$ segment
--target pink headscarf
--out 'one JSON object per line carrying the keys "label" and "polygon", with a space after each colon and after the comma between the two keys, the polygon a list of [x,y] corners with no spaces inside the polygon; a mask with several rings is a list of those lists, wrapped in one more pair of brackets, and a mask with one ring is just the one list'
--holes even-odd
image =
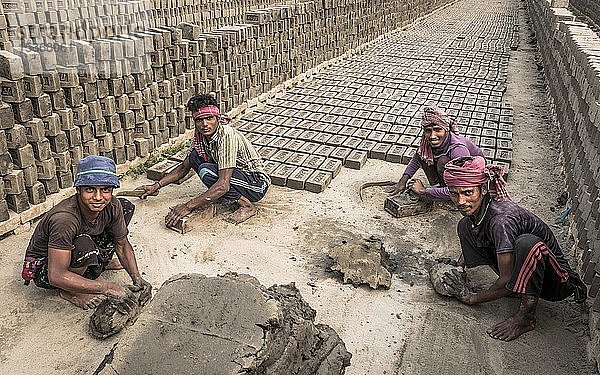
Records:
{"label": "pink headscarf", "polygon": [[492,197],[497,200],[510,200],[506,187],[506,183],[503,178],[504,172],[503,167],[496,165],[486,165],[484,157],[478,156],[473,157],[469,156],[464,156],[450,161],[446,164],[443,177],[447,186],[464,187],[474,187],[486,184]]}
{"label": "pink headscarf", "polygon": [[[426,106],[423,111],[422,122],[421,124],[424,129],[430,126],[436,125],[442,127],[447,132],[457,133],[457,123],[452,119],[440,108],[436,106]],[[429,165],[433,165],[434,159],[433,150],[428,140],[423,132],[420,142],[419,148],[417,152],[420,157]]]}
{"label": "pink headscarf", "polygon": [[[220,124],[228,124],[232,119],[226,115],[221,114],[219,108],[213,105],[208,105],[197,109],[191,113],[194,120],[215,116],[218,120]],[[201,133],[197,130],[195,130],[194,139],[194,143],[193,148],[197,151],[199,155],[205,162],[209,162],[211,158],[207,152],[203,142],[203,137]]]}

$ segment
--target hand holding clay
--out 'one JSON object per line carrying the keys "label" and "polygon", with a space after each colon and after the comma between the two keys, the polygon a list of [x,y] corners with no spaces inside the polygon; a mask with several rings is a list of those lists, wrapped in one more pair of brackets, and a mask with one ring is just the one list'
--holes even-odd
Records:
{"label": "hand holding clay", "polygon": [[421,195],[425,194],[425,187],[421,180],[419,179],[415,179],[408,184],[408,187],[414,192],[419,195]]}
{"label": "hand holding clay", "polygon": [[409,178],[407,175],[403,175],[401,179],[398,182],[398,183],[392,186],[385,192],[387,192],[389,196],[394,196],[402,193],[406,190],[407,186],[407,181],[408,183]]}
{"label": "hand holding clay", "polygon": [[473,294],[472,289],[468,286],[468,282],[466,272],[461,272],[455,269],[450,272],[444,272],[443,282],[446,286],[447,291],[453,296],[463,303],[470,304],[470,299]]}
{"label": "hand holding clay", "polygon": [[168,226],[172,226],[176,224],[179,219],[191,213],[192,211],[188,208],[186,204],[181,204],[172,208],[168,215],[165,218],[165,224]]}
{"label": "hand holding clay", "polygon": [[139,298],[139,302],[142,307],[151,299],[152,295],[152,285],[142,278],[138,277],[133,279],[133,285],[127,287],[133,292],[140,292]]}
{"label": "hand holding clay", "polygon": [[144,192],[140,197],[140,199],[145,199],[149,196],[154,196],[158,195],[160,187],[161,186],[157,183],[149,185],[143,185],[139,187],[136,188],[136,190],[143,190]]}
{"label": "hand holding clay", "polygon": [[134,309],[136,304],[137,298],[129,289],[119,285],[114,284],[104,293],[114,305],[121,314],[127,314]]}

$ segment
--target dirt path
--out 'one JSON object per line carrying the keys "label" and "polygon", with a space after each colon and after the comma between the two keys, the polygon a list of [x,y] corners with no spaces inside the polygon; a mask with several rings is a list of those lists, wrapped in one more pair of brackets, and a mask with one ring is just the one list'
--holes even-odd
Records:
{"label": "dirt path", "polygon": [[[221,212],[214,221],[183,236],[165,228],[161,221],[170,206],[204,189],[197,178],[164,189],[159,196],[145,201],[136,201],[137,211],[129,230],[143,275],[156,287],[172,275],[181,272],[196,272],[211,276],[231,271],[252,274],[266,286],[294,282],[307,302],[317,311],[317,319],[335,329],[354,356],[346,374],[538,374],[597,373],[586,362],[586,316],[573,302],[541,303],[538,309],[538,327],[515,342],[503,343],[487,337],[485,329],[511,313],[518,301],[507,299],[472,308],[436,295],[427,280],[426,263],[440,256],[458,256],[459,249],[455,231],[458,214],[440,210],[413,218],[393,219],[382,210],[385,194],[378,188],[368,189],[363,203],[358,199],[358,188],[362,182],[398,178],[405,166],[370,159],[361,171],[343,169],[325,192],[319,194],[274,187],[260,205],[259,215],[238,227],[220,220],[226,213]],[[90,312],[79,310],[61,300],[56,293],[22,285],[18,276],[22,255],[31,231],[0,240],[0,374],[59,374],[92,373],[119,336],[98,342],[85,332]],[[562,189],[557,142],[557,132],[543,115],[547,109],[543,88],[534,60],[534,46],[527,43],[528,30],[525,21],[525,9],[520,9],[521,42],[518,50],[511,53],[508,87],[505,98],[515,108],[514,159],[509,188],[514,200],[533,210],[549,223],[559,214],[550,210]],[[345,285],[324,270],[325,253],[330,247],[350,238],[371,235],[381,238],[398,266],[390,290],[372,290]],[[105,278],[127,280],[123,271],[106,273]],[[140,179],[124,181],[124,188],[132,188],[146,182]],[[478,269],[473,276],[489,279],[490,273]],[[553,228],[565,244],[564,228]],[[503,0],[512,4],[523,4],[512,0]]]}

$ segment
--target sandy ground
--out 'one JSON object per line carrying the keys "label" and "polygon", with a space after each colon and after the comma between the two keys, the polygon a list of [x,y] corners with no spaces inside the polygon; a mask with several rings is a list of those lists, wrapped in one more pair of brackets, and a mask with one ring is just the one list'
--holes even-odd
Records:
{"label": "sandy ground", "polygon": [[[587,330],[585,310],[571,302],[541,303],[538,309],[538,328],[513,342],[503,344],[485,335],[485,329],[509,315],[516,307],[517,299],[506,299],[474,307],[465,306],[454,300],[436,295],[427,279],[427,262],[441,256],[458,257],[459,249],[454,227],[461,215],[440,209],[417,217],[394,219],[383,210],[384,192],[379,188],[368,189],[363,203],[357,196],[361,182],[399,178],[404,166],[370,159],[362,171],[343,169],[326,191],[320,194],[273,187],[259,206],[259,215],[238,226],[220,220],[228,213],[220,212],[214,220],[184,236],[165,228],[162,220],[170,206],[186,200],[204,189],[197,177],[163,189],[159,196],[143,201],[134,200],[137,208],[130,230],[140,269],[156,289],[171,275],[182,272],[196,272],[211,276],[231,271],[253,275],[265,285],[295,283],[308,303],[317,311],[317,321],[333,326],[354,356],[346,374],[565,374],[569,373],[592,374],[597,372],[586,360]],[[20,280],[20,267],[24,250],[31,235],[31,231],[0,240],[0,374],[61,374],[92,373],[119,336],[98,342],[87,334],[87,325],[91,312],[80,310],[59,298],[56,292],[23,286]],[[549,223],[559,214],[551,210],[562,188],[557,132],[544,114],[547,110],[543,85],[534,61],[534,46],[527,43],[528,31],[523,17],[520,49],[512,54],[506,98],[515,108],[514,159],[509,185],[514,200],[531,209]],[[398,267],[389,290],[374,290],[342,284],[333,274],[325,272],[325,255],[329,248],[350,238],[373,235],[381,238]],[[493,279],[488,270],[475,270],[471,275],[484,283]],[[104,275],[107,279],[127,281],[125,271],[110,271]],[[553,227],[568,253],[569,248],[564,227]],[[141,179],[124,181],[123,187],[132,188],[148,181]]]}

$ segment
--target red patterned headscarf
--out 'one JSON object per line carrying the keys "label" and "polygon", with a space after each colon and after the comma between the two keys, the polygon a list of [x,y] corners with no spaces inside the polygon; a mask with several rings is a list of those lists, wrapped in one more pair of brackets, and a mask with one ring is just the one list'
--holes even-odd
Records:
{"label": "red patterned headscarf", "polygon": [[[213,105],[208,105],[197,109],[191,113],[194,120],[206,118],[211,117],[216,117],[220,124],[228,124],[232,119],[226,115],[221,114],[219,108]],[[197,130],[195,130],[194,139],[194,143],[193,148],[197,151],[199,156],[206,162],[210,162],[210,155],[207,153],[206,148],[203,142],[203,137],[201,133]]]}
{"label": "red patterned headscarf", "polygon": [[474,187],[486,184],[492,197],[497,200],[510,200],[506,187],[506,183],[503,177],[504,171],[501,166],[489,164],[486,166],[484,157],[478,156],[464,156],[450,161],[446,164],[443,177],[447,186],[452,187]]}
{"label": "red patterned headscarf", "polygon": [[[440,126],[447,132],[457,133],[457,123],[451,118],[440,108],[436,106],[426,106],[423,111],[422,122],[421,124],[423,129],[432,126]],[[423,132],[417,154],[429,165],[433,165],[434,159],[433,150],[423,130]]]}

